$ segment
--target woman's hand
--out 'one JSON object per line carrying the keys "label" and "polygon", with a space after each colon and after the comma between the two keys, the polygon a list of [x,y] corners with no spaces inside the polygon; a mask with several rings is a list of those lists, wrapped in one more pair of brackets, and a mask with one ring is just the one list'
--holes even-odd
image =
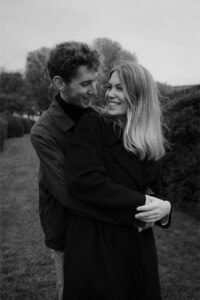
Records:
{"label": "woman's hand", "polygon": [[139,213],[135,215],[135,218],[141,221],[150,223],[152,222],[156,222],[162,219],[166,216],[169,215],[171,209],[171,205],[169,201],[165,201],[148,195],[146,195],[146,201],[145,205],[136,208]]}

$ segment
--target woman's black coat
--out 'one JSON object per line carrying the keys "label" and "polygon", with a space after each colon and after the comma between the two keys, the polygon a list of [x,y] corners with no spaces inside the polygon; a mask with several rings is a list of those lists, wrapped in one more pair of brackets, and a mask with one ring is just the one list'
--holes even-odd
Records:
{"label": "woman's black coat", "polygon": [[145,188],[150,187],[154,192],[158,189],[160,173],[160,161],[141,161],[133,154],[124,149],[119,127],[97,115],[93,113],[83,117],[75,130],[69,154],[66,163],[66,173],[69,192],[72,197],[69,207],[70,213],[68,221],[68,228],[66,236],[64,274],[64,299],[70,300],[74,299],[133,300],[161,299],[159,281],[156,248],[152,229],[147,229],[141,232],[138,231],[138,222],[134,217],[137,207],[145,204]]}

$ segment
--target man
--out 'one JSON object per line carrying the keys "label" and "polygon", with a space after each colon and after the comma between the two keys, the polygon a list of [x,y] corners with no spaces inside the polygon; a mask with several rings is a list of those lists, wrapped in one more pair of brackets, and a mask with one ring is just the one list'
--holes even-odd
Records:
{"label": "man", "polygon": [[64,244],[67,225],[67,208],[68,195],[65,180],[64,172],[65,157],[67,154],[69,143],[71,137],[75,126],[83,115],[88,112],[87,107],[96,92],[96,82],[99,63],[97,52],[90,49],[85,43],[72,42],[60,43],[51,51],[47,65],[49,74],[58,93],[49,108],[41,117],[32,129],[31,134],[31,141],[36,151],[40,161],[39,180],[39,208],[41,224],[45,235],[45,242],[46,246],[53,250],[56,273],[56,282],[58,299],[61,300],[63,296],[63,274]]}

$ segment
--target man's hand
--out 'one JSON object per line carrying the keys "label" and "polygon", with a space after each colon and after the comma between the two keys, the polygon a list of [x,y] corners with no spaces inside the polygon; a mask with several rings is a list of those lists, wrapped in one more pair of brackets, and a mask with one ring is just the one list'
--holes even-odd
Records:
{"label": "man's hand", "polygon": [[165,201],[151,196],[146,195],[146,204],[137,208],[137,210],[139,213],[135,215],[135,218],[141,221],[148,223],[156,222],[156,221],[160,220],[166,216],[169,215],[171,209],[171,205],[169,201]]}
{"label": "man's hand", "polygon": [[147,222],[149,223],[145,223],[142,225],[138,226],[138,228],[139,232],[140,232],[146,229],[153,227],[154,223],[155,222]]}

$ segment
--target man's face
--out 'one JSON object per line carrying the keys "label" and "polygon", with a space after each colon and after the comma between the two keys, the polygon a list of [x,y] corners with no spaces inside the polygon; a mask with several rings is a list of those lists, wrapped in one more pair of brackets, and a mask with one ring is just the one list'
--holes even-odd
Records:
{"label": "man's face", "polygon": [[96,94],[96,87],[97,73],[94,69],[90,69],[86,66],[81,66],[79,67],[78,67],[76,75],[69,84],[65,84],[65,88],[63,92],[61,93],[61,97],[67,102],[78,106],[87,107],[88,105]]}

